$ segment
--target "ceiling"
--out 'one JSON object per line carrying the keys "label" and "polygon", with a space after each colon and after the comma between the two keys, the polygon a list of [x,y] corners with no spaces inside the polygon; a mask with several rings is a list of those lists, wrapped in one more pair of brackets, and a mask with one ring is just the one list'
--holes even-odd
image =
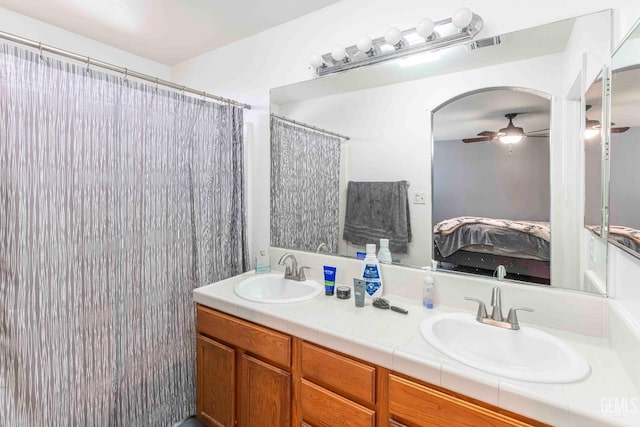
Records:
{"label": "ceiling", "polygon": [[483,131],[491,131],[495,132],[508,125],[507,113],[518,113],[517,117],[513,119],[514,126],[522,127],[525,133],[550,128],[550,100],[527,92],[512,90],[492,90],[473,94],[452,102],[439,110],[434,115],[434,140],[458,140],[475,137],[479,133]]}
{"label": "ceiling", "polygon": [[0,0],[0,6],[135,54],[169,65],[175,64],[310,13],[340,1],[338,0],[178,0]]}

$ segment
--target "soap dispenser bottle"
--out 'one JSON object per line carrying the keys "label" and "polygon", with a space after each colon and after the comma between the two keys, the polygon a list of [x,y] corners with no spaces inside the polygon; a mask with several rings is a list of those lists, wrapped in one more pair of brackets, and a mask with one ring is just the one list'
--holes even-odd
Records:
{"label": "soap dispenser bottle", "polygon": [[379,262],[376,256],[376,244],[366,244],[366,256],[362,263],[363,263],[362,278],[365,282],[365,296],[369,299],[381,297],[383,292],[383,285],[381,275]]}
{"label": "soap dispenser bottle", "polygon": [[392,264],[392,257],[391,253],[389,249],[389,239],[380,239],[380,248],[378,254],[378,259],[380,263],[388,264]]}
{"label": "soap dispenser bottle", "polygon": [[434,280],[431,274],[431,270],[430,266],[425,268],[426,274],[423,280],[423,294],[422,298],[423,306],[428,309],[434,309],[433,298],[433,292]]}

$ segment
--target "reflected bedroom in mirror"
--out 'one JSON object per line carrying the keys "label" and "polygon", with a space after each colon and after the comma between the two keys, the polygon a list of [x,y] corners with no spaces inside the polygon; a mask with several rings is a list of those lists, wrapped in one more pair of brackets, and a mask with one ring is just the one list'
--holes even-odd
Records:
{"label": "reflected bedroom in mirror", "polygon": [[[353,258],[363,256],[366,243],[389,244],[391,263],[413,268],[435,267],[445,273],[470,274],[545,286],[582,290],[582,264],[578,256],[584,245],[581,198],[562,183],[583,187],[578,156],[584,112],[572,122],[563,116],[562,108],[556,108],[577,76],[562,75],[567,61],[584,61],[586,51],[600,53],[591,59],[592,80],[610,54],[610,11],[605,11],[440,49],[435,56],[420,54],[336,73],[271,90],[271,246],[289,249],[326,253]],[[577,42],[586,35],[597,40],[584,47]],[[576,146],[576,154],[566,148]]]}
{"label": "reflected bedroom in mirror", "polygon": [[484,90],[457,98],[437,110],[433,117],[434,150],[433,155],[433,257],[441,269],[549,285],[551,256],[549,132],[550,128],[550,99],[547,95],[517,88],[497,88]]}

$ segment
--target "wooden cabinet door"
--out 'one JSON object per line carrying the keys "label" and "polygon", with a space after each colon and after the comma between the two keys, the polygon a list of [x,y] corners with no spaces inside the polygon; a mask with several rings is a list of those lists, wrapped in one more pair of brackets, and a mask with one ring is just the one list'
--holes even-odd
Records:
{"label": "wooden cabinet door", "polygon": [[236,373],[235,362],[235,350],[208,338],[197,335],[197,416],[200,421],[210,426],[216,426],[233,427],[235,422],[235,377]]}
{"label": "wooden cabinet door", "polygon": [[281,369],[254,358],[246,354],[241,354],[240,363],[239,388],[240,386],[238,422],[241,427],[285,427],[290,425],[291,413],[291,374]]}

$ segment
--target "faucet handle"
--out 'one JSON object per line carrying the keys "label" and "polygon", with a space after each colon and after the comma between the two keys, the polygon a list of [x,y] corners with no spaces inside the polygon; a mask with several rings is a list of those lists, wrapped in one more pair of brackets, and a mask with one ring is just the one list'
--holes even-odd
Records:
{"label": "faucet handle", "polygon": [[469,297],[465,297],[465,300],[473,301],[479,304],[478,307],[477,315],[476,316],[476,320],[480,321],[488,317],[486,307],[484,302],[476,298]]}
{"label": "faucet handle", "polygon": [[517,330],[520,329],[518,320],[516,312],[521,311],[533,312],[536,311],[532,309],[527,307],[519,307],[517,308],[511,308],[508,313],[507,320],[507,322],[512,325],[511,326],[513,330]]}
{"label": "faucet handle", "polygon": [[304,266],[300,266],[298,272],[298,280],[301,281],[305,281],[306,279],[305,272],[304,274],[304,269],[310,269],[310,267]]}

